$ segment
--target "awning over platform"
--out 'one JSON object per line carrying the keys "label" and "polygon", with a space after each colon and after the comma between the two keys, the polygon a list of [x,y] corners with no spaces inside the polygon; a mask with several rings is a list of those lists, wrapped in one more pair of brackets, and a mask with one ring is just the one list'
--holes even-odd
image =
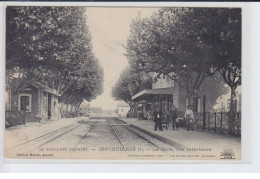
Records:
{"label": "awning over platform", "polygon": [[173,88],[161,88],[159,89],[151,89],[143,90],[132,96],[132,100],[137,100],[139,98],[147,96],[146,97],[153,95],[173,95]]}

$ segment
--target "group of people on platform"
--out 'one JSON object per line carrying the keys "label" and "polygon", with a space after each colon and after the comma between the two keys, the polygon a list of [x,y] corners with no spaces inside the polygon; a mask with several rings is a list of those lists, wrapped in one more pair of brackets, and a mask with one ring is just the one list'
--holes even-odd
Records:
{"label": "group of people on platform", "polygon": [[[180,122],[179,119],[179,113],[177,107],[174,105],[173,105],[166,118],[170,119],[172,122],[172,126],[174,131],[176,127],[177,132],[178,131]],[[155,127],[154,130],[157,131],[158,129],[162,131],[163,131],[162,125],[163,115],[162,111],[160,110],[158,106],[156,106],[154,111],[153,112],[153,119],[155,123]],[[193,112],[190,105],[188,105],[184,115],[185,120],[187,123],[187,129],[188,131],[192,130],[193,132],[194,128],[194,119]]]}

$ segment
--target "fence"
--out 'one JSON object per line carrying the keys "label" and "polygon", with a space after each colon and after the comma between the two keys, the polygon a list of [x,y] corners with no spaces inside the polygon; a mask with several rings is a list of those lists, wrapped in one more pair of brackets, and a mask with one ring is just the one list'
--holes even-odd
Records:
{"label": "fence", "polygon": [[25,112],[21,111],[6,111],[6,119],[5,126],[8,127],[18,125],[25,124]]}
{"label": "fence", "polygon": [[209,113],[211,112],[207,112],[205,113],[194,113],[194,128],[198,129],[199,130],[211,131],[221,133],[229,133],[229,128],[230,126],[232,128],[231,130],[233,135],[240,136],[241,134],[241,114],[242,113],[238,112],[233,115],[234,116],[233,121],[229,127],[229,121],[230,120],[229,113],[227,112],[217,112]]}
{"label": "fence", "polygon": [[[204,112],[206,113],[200,112],[201,113],[194,112],[194,128],[198,130],[210,131],[213,132],[226,134],[229,133],[229,124],[232,129],[231,128],[232,135],[239,136],[241,135],[241,112],[238,112],[233,115],[233,121],[230,125],[229,122],[230,118],[229,116],[229,112]],[[179,111],[179,117],[184,120],[180,120],[180,126],[185,127],[186,127],[187,124],[184,118],[184,113],[183,111]],[[144,118],[143,112],[139,112],[138,118]]]}

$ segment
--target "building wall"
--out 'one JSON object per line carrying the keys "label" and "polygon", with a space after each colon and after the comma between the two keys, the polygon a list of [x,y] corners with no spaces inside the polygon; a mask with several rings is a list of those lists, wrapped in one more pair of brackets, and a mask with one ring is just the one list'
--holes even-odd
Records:
{"label": "building wall", "polygon": [[51,116],[52,114],[51,119],[58,119],[59,115],[58,102],[58,97],[54,95],[52,95],[51,98]]}
{"label": "building wall", "polygon": [[31,95],[31,99],[30,103],[31,107],[31,111],[26,111],[25,114],[25,122],[39,122],[38,109],[38,89],[33,86],[28,86],[30,87],[24,88],[26,89],[18,93],[16,98],[18,98],[17,103],[16,103],[18,108],[17,109],[19,110],[20,103],[21,103],[20,99],[19,99],[21,95],[27,95],[25,94]]}
{"label": "building wall", "polygon": [[[24,116],[25,122],[35,122],[44,121],[48,120],[48,93],[40,90],[34,86],[30,85],[22,91],[18,92],[20,93],[16,93],[13,91],[7,91],[6,96],[6,111],[9,111],[9,113],[13,111],[13,113],[22,112]],[[58,105],[58,96],[51,94],[51,119],[55,119],[59,118],[60,115]],[[30,110],[28,111],[21,111],[21,96],[29,96],[29,102]]]}
{"label": "building wall", "polygon": [[41,95],[41,117],[43,121],[49,120],[48,119],[48,97],[47,92],[43,92],[42,90]]}
{"label": "building wall", "polygon": [[[216,101],[215,105],[213,107],[214,110],[216,111],[229,112],[230,110],[230,102],[231,92],[230,90],[226,93],[228,94],[225,94],[219,97]],[[237,104],[236,108],[237,112],[241,112],[241,104],[242,96],[241,98],[242,92],[241,94],[242,89],[242,86],[238,86],[238,88],[236,90],[236,98]]]}
{"label": "building wall", "polygon": [[[174,81],[167,76],[161,75],[159,79],[156,80],[158,81],[152,84],[152,89],[167,88],[174,87]],[[156,76],[156,73],[153,73],[153,80]],[[172,75],[171,73],[168,75]]]}
{"label": "building wall", "polygon": [[34,115],[38,115],[38,104],[37,106],[38,102],[38,89],[37,89],[34,87],[32,91],[32,113],[33,111]]}
{"label": "building wall", "polygon": [[[194,96],[194,101],[198,101],[197,102],[193,104],[194,109],[196,105],[196,108],[197,112],[204,112],[203,111],[203,96],[206,95],[206,109],[204,109],[208,112],[216,109],[217,107],[220,112],[221,111],[229,111],[229,107],[228,100],[230,99],[230,95],[229,93],[226,97],[222,95],[220,100],[214,97],[220,94],[225,92],[220,91],[221,88],[215,90],[217,91],[211,90],[217,85],[221,85],[225,84],[225,82],[216,76],[216,80],[215,78],[210,78],[204,81],[199,89]],[[168,88],[173,87],[172,103],[177,107],[179,111],[184,112],[186,109],[188,102],[187,103],[186,93],[186,89],[183,88],[178,85],[178,83],[170,79],[166,76],[161,75],[161,79],[160,77],[156,82],[152,84],[152,89]],[[155,105],[160,107],[165,112],[164,107],[165,103],[169,105],[171,105],[171,101],[170,100],[159,95],[154,95],[153,100],[153,109]],[[242,89],[238,88],[237,93],[237,112],[241,111],[241,90]],[[155,72],[150,75],[154,78],[156,77],[156,76]],[[217,106],[213,105],[217,103]],[[146,107],[142,108],[146,110]],[[216,87],[220,87],[222,86],[218,86]],[[171,75],[173,74],[168,74]]]}
{"label": "building wall", "polygon": [[5,91],[5,107],[6,111],[11,111],[12,98],[11,91],[9,90],[7,91]]}
{"label": "building wall", "polygon": [[[169,88],[173,87],[173,90],[172,101],[166,98],[165,100],[166,104],[171,105],[169,106],[170,108],[172,103],[173,104],[180,110],[178,111],[185,111],[186,109],[186,90],[180,87],[177,82],[174,81],[167,76],[165,76],[161,75],[161,77],[157,82],[153,83],[152,88],[152,89]],[[153,98],[155,99],[156,103],[155,105],[160,105],[160,103],[158,97]],[[154,79],[156,75],[156,74],[154,72],[153,77]],[[171,72],[169,75],[173,75]],[[168,106],[167,107],[168,109]],[[162,109],[163,111],[163,108]]]}
{"label": "building wall", "polygon": [[183,111],[183,113],[186,109],[187,104],[186,103],[186,90],[181,87],[178,87],[179,89],[178,88],[179,92],[179,96],[178,94],[179,98],[178,107],[177,107],[179,111]]}

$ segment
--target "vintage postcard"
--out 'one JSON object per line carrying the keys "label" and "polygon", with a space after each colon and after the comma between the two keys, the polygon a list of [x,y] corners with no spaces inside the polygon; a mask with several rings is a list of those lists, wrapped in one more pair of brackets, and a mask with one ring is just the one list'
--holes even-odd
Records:
{"label": "vintage postcard", "polygon": [[243,157],[241,140],[242,132],[242,95],[242,28],[243,20],[241,7],[210,7],[170,6],[158,7],[138,6],[44,6],[36,5],[30,6],[12,5],[5,8],[6,23],[5,44],[5,138],[4,155],[6,159],[59,159],[110,160],[216,161],[225,162],[241,161]]}

